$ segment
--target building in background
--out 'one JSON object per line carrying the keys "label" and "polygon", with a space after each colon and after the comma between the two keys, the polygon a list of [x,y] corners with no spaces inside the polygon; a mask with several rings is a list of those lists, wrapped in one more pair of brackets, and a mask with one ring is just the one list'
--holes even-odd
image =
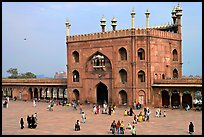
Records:
{"label": "building in background", "polygon": [[65,71],[59,71],[61,72],[56,72],[54,76],[54,78],[67,78],[67,75]]}

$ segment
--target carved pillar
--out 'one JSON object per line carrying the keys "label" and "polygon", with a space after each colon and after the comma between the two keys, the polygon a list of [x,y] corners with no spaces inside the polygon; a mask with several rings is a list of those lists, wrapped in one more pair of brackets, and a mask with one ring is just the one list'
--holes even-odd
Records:
{"label": "carved pillar", "polygon": [[183,93],[181,92],[179,93],[180,97],[180,108],[182,108],[182,99]]}
{"label": "carved pillar", "polygon": [[191,91],[192,103],[192,109],[194,109],[194,106],[193,101],[195,97],[195,92],[193,91]]}
{"label": "carved pillar", "polygon": [[172,92],[170,90],[169,95],[169,108],[172,108],[171,102]]}
{"label": "carved pillar", "polygon": [[40,92],[41,92],[38,88],[37,91],[38,89],[38,94],[37,99],[41,98],[40,97]]}
{"label": "carved pillar", "polygon": [[31,88],[32,90],[32,101],[34,98],[34,92],[33,88]]}

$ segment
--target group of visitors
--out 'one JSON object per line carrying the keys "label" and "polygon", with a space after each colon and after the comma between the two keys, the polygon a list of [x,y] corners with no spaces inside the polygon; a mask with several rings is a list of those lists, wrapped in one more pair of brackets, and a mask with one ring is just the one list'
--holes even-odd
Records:
{"label": "group of visitors", "polygon": [[113,122],[111,124],[111,128],[110,129],[111,133],[115,135],[117,132],[118,135],[123,134],[124,134],[124,125],[123,121],[118,120],[117,124],[114,119]]}
{"label": "group of visitors", "polygon": [[[117,124],[115,120],[113,120],[113,122],[111,124],[110,130],[113,135],[118,134],[118,135],[123,134],[125,134],[125,129],[123,121],[118,120]],[[128,130],[130,130],[130,132],[132,135],[136,135],[136,127],[133,125],[132,127],[130,123],[129,122],[126,128]]]}
{"label": "group of visitors", "polygon": [[93,108],[94,115],[95,114],[100,114],[100,105],[95,105],[94,103]]}
{"label": "group of visitors", "polygon": [[[28,123],[27,127],[29,128],[34,129],[36,128],[38,123],[37,122],[37,113],[33,113],[35,114],[31,115],[31,118],[28,114],[27,119],[27,125]],[[22,117],[21,116],[20,123],[20,128],[23,129],[24,127],[24,121]]]}
{"label": "group of visitors", "polygon": [[134,112],[131,106],[129,111],[125,110],[124,112],[124,116],[133,116]]}
{"label": "group of visitors", "polygon": [[[156,117],[162,117],[162,112],[160,108],[156,109]],[[166,110],[164,110],[163,113],[163,117],[166,117]]]}
{"label": "group of visitors", "polygon": [[37,113],[36,113],[32,115],[31,114],[31,118],[28,114],[27,119],[28,128],[34,129],[35,128],[36,128],[38,123],[37,122]]}
{"label": "group of visitors", "polygon": [[139,109],[141,109],[142,106],[141,105],[138,101],[137,103],[135,102],[134,101],[133,106],[134,110]]}

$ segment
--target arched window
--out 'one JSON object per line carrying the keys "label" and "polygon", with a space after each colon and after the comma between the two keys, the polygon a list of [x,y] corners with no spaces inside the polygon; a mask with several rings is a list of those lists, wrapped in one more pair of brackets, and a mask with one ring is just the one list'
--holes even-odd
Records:
{"label": "arched window", "polygon": [[73,82],[79,82],[79,72],[75,70],[73,72]]}
{"label": "arched window", "polygon": [[126,49],[122,47],[122,48],[119,49],[120,59],[121,60],[127,60],[127,53]]}
{"label": "arched window", "polygon": [[176,49],[174,49],[173,52],[173,61],[178,61],[178,54]]}
{"label": "arched window", "polygon": [[138,59],[141,60],[145,60],[145,52],[143,48],[140,48],[138,51]]}
{"label": "arched window", "polygon": [[102,55],[98,54],[94,56],[93,55],[92,61],[94,70],[95,69],[102,69],[102,71],[105,67],[105,57]]}
{"label": "arched window", "polygon": [[158,79],[158,76],[156,72],[155,77],[155,79]]}
{"label": "arched window", "polygon": [[72,53],[75,63],[78,63],[79,61],[79,53],[76,51],[74,51],[73,54]]}
{"label": "arched window", "polygon": [[138,72],[138,76],[139,82],[145,82],[145,72],[141,70]]}
{"label": "arched window", "polygon": [[178,78],[178,73],[177,69],[174,69],[173,72],[173,78]]}
{"label": "arched window", "polygon": [[126,70],[122,69],[119,71],[121,82],[123,83],[127,82],[127,74]]}
{"label": "arched window", "polygon": [[165,79],[165,74],[162,74],[162,79]]}

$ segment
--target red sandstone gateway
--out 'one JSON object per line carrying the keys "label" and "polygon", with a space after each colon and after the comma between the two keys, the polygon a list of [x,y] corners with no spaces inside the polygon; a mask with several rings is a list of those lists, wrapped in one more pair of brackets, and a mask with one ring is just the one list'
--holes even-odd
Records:
{"label": "red sandstone gateway", "polygon": [[135,102],[139,102],[142,106],[167,107],[177,106],[181,107],[189,104],[193,108],[193,100],[198,97],[197,94],[201,93],[202,83],[202,78],[182,78],[182,40],[181,23],[182,9],[179,5],[171,11],[173,23],[159,26],[149,26],[149,19],[150,13],[147,9],[145,13],[146,17],[146,28],[134,28],[134,21],[135,13],[134,8],[131,13],[132,27],[127,29],[119,30],[116,29],[117,21],[114,16],[111,22],[113,30],[109,31],[105,31],[106,24],[106,20],[104,16],[102,17],[101,21],[102,32],[93,33],[93,34],[70,35],[70,22],[66,20],[66,35],[67,57],[67,79],[37,79],[15,80],[3,79],[2,84],[2,95],[10,96],[12,98],[16,97],[21,100],[31,100],[34,98],[46,100],[52,99],[59,100],[66,100],[70,102],[73,100],[78,100],[83,103],[86,102],[101,104],[106,101],[109,104],[122,105],[126,104],[130,106]]}

